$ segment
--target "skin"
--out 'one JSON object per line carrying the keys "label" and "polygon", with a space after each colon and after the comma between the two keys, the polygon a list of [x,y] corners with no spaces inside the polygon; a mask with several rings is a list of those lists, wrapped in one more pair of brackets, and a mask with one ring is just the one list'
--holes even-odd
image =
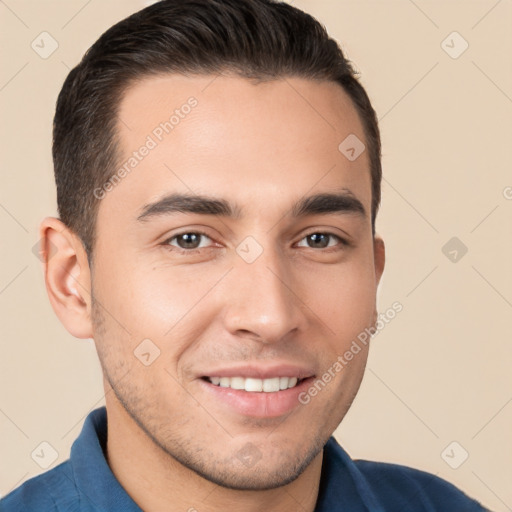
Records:
{"label": "skin", "polygon": [[[257,84],[231,75],[187,77],[168,75],[144,79],[127,90],[120,104],[119,133],[123,157],[140,147],[156,126],[194,95],[199,103],[145,159],[101,200],[96,226],[97,238],[91,270],[79,239],[56,218],[46,218],[41,225],[42,240],[57,250],[45,265],[46,284],[53,308],[69,332],[78,338],[94,338],[103,371],[109,427],[107,447],[108,464],[122,485],[144,511],[197,509],[215,512],[235,505],[239,511],[313,511],[318,493],[323,446],[345,415],[358,391],[367,359],[366,347],[307,405],[298,405],[289,413],[276,417],[257,417],[241,414],[207,392],[202,377],[212,369],[244,363],[263,365],[277,362],[309,367],[318,378],[347,350],[357,335],[376,321],[376,290],[385,264],[383,239],[372,235],[370,171],[367,152],[350,162],[337,147],[351,133],[364,141],[364,131],[353,105],[338,84],[291,77]],[[169,193],[204,194],[240,205],[240,218],[185,213],[165,214],[137,221],[145,206]],[[307,195],[346,190],[363,204],[366,216],[352,212],[315,214],[295,219],[291,214],[293,204]],[[160,349],[160,356],[147,367],[133,354],[143,339],[149,339]],[[263,253],[249,265],[235,249],[249,235],[262,247]],[[206,232],[199,248],[190,252],[176,234]],[[237,455],[250,443],[262,458],[251,467],[245,466]],[[311,244],[311,233],[333,233],[326,248]]]}

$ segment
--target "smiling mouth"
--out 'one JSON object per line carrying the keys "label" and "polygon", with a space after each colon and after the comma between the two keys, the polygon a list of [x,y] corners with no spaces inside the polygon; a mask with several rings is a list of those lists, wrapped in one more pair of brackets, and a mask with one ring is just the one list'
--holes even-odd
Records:
{"label": "smiling mouth", "polygon": [[274,393],[295,387],[301,383],[304,379],[300,379],[296,377],[276,377],[263,379],[238,377],[203,377],[203,379],[212,384],[219,387],[228,388],[254,393]]}

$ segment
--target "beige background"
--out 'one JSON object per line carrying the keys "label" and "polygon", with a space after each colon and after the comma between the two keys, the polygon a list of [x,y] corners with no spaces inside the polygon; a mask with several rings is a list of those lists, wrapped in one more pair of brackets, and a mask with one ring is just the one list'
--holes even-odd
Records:
{"label": "beige background", "polygon": [[[512,242],[512,124],[512,4],[510,0],[449,1],[405,0],[358,1],[296,0],[292,2],[320,19],[356,64],[381,120],[384,170],[383,203],[376,228],[387,242],[387,268],[378,294],[381,312],[399,300],[404,310],[374,338],[367,374],[355,403],[336,435],[352,457],[395,462],[427,470],[451,481],[495,511],[512,511],[512,388],[511,384]],[[0,2],[1,30],[0,103],[1,107],[0,270],[1,353],[0,364],[0,495],[4,495],[23,481],[43,471],[30,455],[45,440],[59,453],[53,466],[65,460],[89,410],[104,404],[100,369],[92,342],[76,340],[60,325],[48,303],[39,262],[32,252],[40,218],[56,212],[51,156],[51,127],[55,101],[66,74],[98,36],[112,24],[149,3],[138,0],[72,0],[50,1],[6,0]],[[48,59],[42,59],[30,46],[42,31],[48,31],[60,46]],[[454,235],[468,248],[467,254],[454,263],[441,250]],[[453,440],[460,444],[444,458],[455,464],[467,450],[470,458],[453,470],[440,455]],[[470,46],[456,60],[449,55],[463,48],[464,41],[457,36],[446,37],[455,30]]]}

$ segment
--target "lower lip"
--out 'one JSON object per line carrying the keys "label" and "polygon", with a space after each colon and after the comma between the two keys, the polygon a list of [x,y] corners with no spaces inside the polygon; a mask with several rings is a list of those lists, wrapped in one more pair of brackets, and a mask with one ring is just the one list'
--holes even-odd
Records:
{"label": "lower lip", "polygon": [[292,388],[276,392],[248,392],[215,385],[205,380],[200,379],[200,383],[207,392],[212,394],[216,399],[222,402],[239,414],[246,416],[262,418],[273,418],[282,416],[289,413],[298,406],[301,405],[298,398],[301,392],[306,391],[315,377],[306,378],[296,386]]}

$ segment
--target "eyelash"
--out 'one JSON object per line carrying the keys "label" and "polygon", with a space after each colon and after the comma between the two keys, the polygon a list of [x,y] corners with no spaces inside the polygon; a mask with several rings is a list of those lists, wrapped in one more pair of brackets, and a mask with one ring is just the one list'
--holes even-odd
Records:
{"label": "eyelash", "polygon": [[[176,234],[164,241],[163,245],[167,250],[176,251],[181,254],[193,254],[204,249],[209,249],[212,247],[208,247],[189,249],[185,249],[171,245],[171,242],[181,236],[188,234],[200,235],[213,241],[212,237],[201,231],[184,231],[184,232]],[[316,234],[326,235],[333,238],[337,239],[340,245],[328,247],[321,249],[316,249],[309,247],[309,249],[318,250],[325,252],[331,252],[334,250],[339,250],[339,246],[350,247],[351,243],[347,240],[334,233],[321,231],[313,231],[306,234],[298,241],[300,242],[310,236]]]}

